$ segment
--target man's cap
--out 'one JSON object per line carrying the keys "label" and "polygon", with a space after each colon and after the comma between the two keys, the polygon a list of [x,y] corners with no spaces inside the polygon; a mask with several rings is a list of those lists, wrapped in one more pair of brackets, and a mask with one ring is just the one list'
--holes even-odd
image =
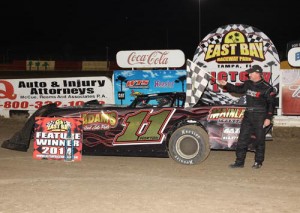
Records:
{"label": "man's cap", "polygon": [[251,73],[255,72],[262,73],[263,71],[263,69],[258,65],[253,65],[252,67],[247,70],[246,71],[246,72]]}

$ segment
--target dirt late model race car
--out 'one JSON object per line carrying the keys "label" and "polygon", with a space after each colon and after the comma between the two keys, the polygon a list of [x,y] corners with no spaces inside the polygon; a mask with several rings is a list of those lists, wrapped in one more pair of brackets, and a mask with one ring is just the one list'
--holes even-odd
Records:
{"label": "dirt late model race car", "polygon": [[[215,106],[200,99],[196,105],[190,108],[184,108],[185,98],[185,93],[160,93],[156,94],[140,95],[128,106],[102,105],[95,100],[87,102],[82,106],[70,107],[58,107],[54,104],[50,104],[43,107],[36,111],[27,121],[23,128],[10,139],[3,142],[1,147],[21,151],[27,151],[30,141],[33,137],[35,121],[35,117],[51,117],[82,118],[83,140],[82,155],[91,155],[136,156],[159,157],[170,157],[177,162],[184,164],[197,164],[205,160],[208,156],[211,149],[224,150],[235,150],[240,129],[240,125],[246,108],[246,106],[230,105]],[[265,134],[267,134],[271,127],[270,125]]]}

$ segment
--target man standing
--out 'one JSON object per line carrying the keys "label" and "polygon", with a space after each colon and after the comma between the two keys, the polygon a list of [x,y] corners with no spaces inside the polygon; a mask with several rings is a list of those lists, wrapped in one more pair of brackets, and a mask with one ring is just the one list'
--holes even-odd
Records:
{"label": "man standing", "polygon": [[224,80],[220,80],[219,83],[226,88],[228,92],[233,92],[241,94],[246,94],[246,99],[247,105],[242,122],[236,150],[236,162],[228,166],[231,168],[243,168],[244,166],[246,155],[251,138],[252,133],[254,133],[256,138],[254,143],[255,153],[255,161],[252,168],[258,169],[261,167],[264,160],[265,150],[265,132],[264,127],[271,125],[271,119],[273,115],[274,107],[274,99],[277,94],[273,91],[273,87],[264,80],[262,76],[262,68],[258,65],[254,65],[249,69],[245,71],[249,74],[249,79],[242,84],[237,86],[227,82]]}

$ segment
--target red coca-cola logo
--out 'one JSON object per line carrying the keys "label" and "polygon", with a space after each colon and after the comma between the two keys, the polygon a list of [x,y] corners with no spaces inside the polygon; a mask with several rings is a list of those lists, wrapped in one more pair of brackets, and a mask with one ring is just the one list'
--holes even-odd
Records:
{"label": "red coca-cola logo", "polygon": [[300,98],[300,85],[290,85],[289,88],[290,91],[293,91],[292,96],[292,98]]}
{"label": "red coca-cola logo", "polygon": [[168,59],[167,55],[170,53],[167,51],[154,51],[149,54],[138,54],[135,52],[133,52],[129,55],[127,60],[128,64],[133,65],[137,64],[152,65],[163,65],[168,64]]}
{"label": "red coca-cola logo", "polygon": [[17,95],[16,97],[16,94],[14,94],[14,89],[13,85],[9,82],[1,80],[0,81],[0,85],[3,84],[5,89],[5,90],[0,89],[0,99],[8,98],[8,99],[12,100],[16,99]]}

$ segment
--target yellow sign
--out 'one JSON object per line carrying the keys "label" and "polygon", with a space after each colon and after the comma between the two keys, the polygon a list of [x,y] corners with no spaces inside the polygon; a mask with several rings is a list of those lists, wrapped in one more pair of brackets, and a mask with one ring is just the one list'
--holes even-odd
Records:
{"label": "yellow sign", "polygon": [[108,70],[108,66],[107,61],[83,61],[82,64],[82,71],[106,71]]}
{"label": "yellow sign", "polygon": [[26,70],[29,71],[51,71],[55,70],[55,61],[48,61],[32,60],[27,60],[26,63]]}

